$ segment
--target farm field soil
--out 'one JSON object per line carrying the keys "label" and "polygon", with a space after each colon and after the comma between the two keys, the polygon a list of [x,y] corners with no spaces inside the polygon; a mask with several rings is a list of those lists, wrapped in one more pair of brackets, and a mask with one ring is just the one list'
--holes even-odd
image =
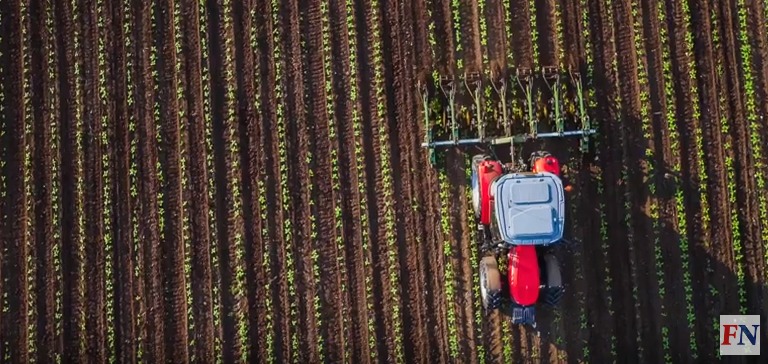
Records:
{"label": "farm field soil", "polygon": [[[0,14],[0,356],[20,362],[84,361],[333,363],[644,362],[713,362],[719,359],[719,315],[760,314],[767,325],[768,198],[765,193],[768,170],[768,2],[727,0],[593,0],[227,0],[85,1],[6,0]],[[538,328],[512,326],[507,315],[482,310],[477,269],[480,258],[468,179],[473,148],[438,151],[438,165],[430,166],[425,147],[425,113],[420,85],[428,84],[431,124],[448,125],[438,77],[452,76],[460,90],[455,103],[464,135],[475,112],[461,78],[473,73],[481,74],[484,120],[494,123],[501,102],[491,82],[526,67],[538,72],[548,66],[580,73],[589,120],[598,132],[590,152],[580,155],[577,140],[554,140],[541,144],[564,162],[566,179],[575,189],[568,197],[566,240],[556,248],[566,292],[558,309],[537,308]],[[510,115],[522,114],[520,100],[509,101]],[[566,106],[575,108],[573,87],[568,85]],[[539,126],[552,129],[552,123],[544,117]]]}

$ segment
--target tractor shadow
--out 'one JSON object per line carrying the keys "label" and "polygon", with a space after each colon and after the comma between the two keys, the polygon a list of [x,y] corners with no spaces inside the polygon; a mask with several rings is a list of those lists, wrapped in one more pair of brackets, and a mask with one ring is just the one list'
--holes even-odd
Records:
{"label": "tractor shadow", "polygon": [[[704,241],[692,232],[680,232],[678,226],[662,216],[656,219],[633,205],[629,222],[634,227],[647,226],[652,235],[632,241],[613,239],[628,226],[623,216],[615,218],[623,227],[607,226],[605,242],[601,237],[600,226],[603,212],[598,201],[608,202],[608,195],[576,195],[568,199],[577,205],[566,218],[583,226],[568,226],[566,240],[554,249],[561,265],[565,294],[559,306],[553,309],[540,304],[536,306],[537,328],[512,324],[512,360],[516,362],[562,362],[573,363],[617,361],[628,363],[651,363],[664,362],[687,363],[762,363],[759,356],[719,356],[719,316],[739,314],[741,305],[747,315],[761,315],[760,343],[763,351],[767,350],[768,302],[765,298],[768,291],[763,270],[748,268],[746,260],[742,260],[743,272],[738,274],[731,263],[734,248],[727,242]],[[656,189],[658,201],[674,204],[677,186],[673,184]],[[500,320],[512,322],[511,310],[505,308],[497,313]],[[575,177],[579,189],[590,183]],[[759,246],[759,242],[742,242],[742,246]],[[689,229],[694,220],[687,216]],[[658,176],[657,185],[666,177]],[[740,305],[740,291],[744,298]]]}

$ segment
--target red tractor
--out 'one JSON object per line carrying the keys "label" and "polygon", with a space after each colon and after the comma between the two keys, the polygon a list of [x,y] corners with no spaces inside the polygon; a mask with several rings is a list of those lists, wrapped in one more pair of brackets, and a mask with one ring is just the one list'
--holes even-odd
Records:
{"label": "red tractor", "polygon": [[[546,152],[537,152],[531,157],[531,172],[517,172],[486,155],[477,155],[472,160],[472,195],[474,214],[478,224],[478,239],[483,257],[479,263],[481,296],[484,308],[491,310],[508,306],[514,324],[528,324],[535,327],[535,305],[540,300],[551,306],[556,306],[564,293],[558,261],[551,250],[553,246],[562,241],[565,224],[565,194],[567,189],[560,178],[560,166],[558,160]],[[505,274],[499,267],[499,261],[506,261]]]}
{"label": "red tractor", "polygon": [[[422,146],[428,148],[430,163],[436,164],[436,148],[485,144],[492,153],[473,156],[471,163],[471,185],[473,209],[478,228],[477,241],[482,257],[479,263],[481,300],[486,311],[502,309],[511,315],[513,323],[536,326],[535,307],[539,301],[551,306],[559,304],[564,292],[560,270],[553,248],[563,241],[565,228],[565,195],[570,189],[561,178],[561,168],[559,160],[545,151],[535,151],[528,162],[516,161],[515,146],[533,140],[576,136],[580,138],[580,152],[587,152],[589,137],[597,132],[591,128],[586,112],[578,72],[568,72],[571,82],[568,88],[576,101],[565,103],[560,82],[562,75],[549,66],[542,70],[541,84],[545,84],[551,97],[543,113],[536,113],[535,89],[530,70],[518,69],[510,78],[520,86],[517,94],[524,99],[522,121],[515,123],[508,116],[507,99],[516,94],[508,90],[506,77],[492,77],[490,82],[497,95],[496,121],[494,130],[486,121],[484,96],[488,95],[478,74],[464,76],[465,94],[471,97],[473,118],[467,118],[476,134],[469,138],[460,138],[461,125],[456,110],[457,98],[463,96],[458,93],[453,79],[443,76],[433,88],[420,81],[426,126],[426,139]],[[443,120],[438,127],[430,123],[430,113],[442,105],[429,102],[430,92],[438,88],[443,92]],[[495,155],[494,146],[510,145],[511,164],[503,164]],[[540,133],[538,127],[539,114],[553,121],[554,130]],[[566,121],[572,121],[579,126],[578,130],[565,130]],[[515,134],[513,127],[525,126],[526,132]],[[435,141],[435,135],[448,138]],[[564,112],[566,103],[571,114]]]}

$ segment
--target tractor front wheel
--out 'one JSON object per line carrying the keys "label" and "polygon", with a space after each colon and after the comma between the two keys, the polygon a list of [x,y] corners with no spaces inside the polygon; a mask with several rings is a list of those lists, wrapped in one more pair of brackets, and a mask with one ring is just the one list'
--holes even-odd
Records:
{"label": "tractor front wheel", "polygon": [[480,287],[483,306],[486,310],[493,310],[501,307],[502,293],[501,276],[498,268],[498,264],[494,256],[485,256],[480,263]]}

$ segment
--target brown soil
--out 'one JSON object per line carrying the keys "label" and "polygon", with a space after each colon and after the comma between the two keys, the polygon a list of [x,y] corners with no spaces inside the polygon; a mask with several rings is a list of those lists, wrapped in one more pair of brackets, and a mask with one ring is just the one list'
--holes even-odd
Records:
{"label": "brown soil", "polygon": [[[0,356],[46,362],[61,354],[62,361],[183,361],[324,362],[543,362],[618,361],[715,361],[718,345],[716,326],[720,314],[762,313],[766,300],[765,217],[755,174],[768,172],[764,158],[753,151],[753,139],[765,146],[767,131],[768,53],[763,2],[747,2],[746,17],[750,43],[741,45],[739,2],[732,0],[663,1],[497,0],[442,0],[298,0],[221,2],[168,1],[84,2],[75,7],[69,1],[11,1],[0,12],[0,158],[1,292]],[[576,152],[577,141],[550,141],[541,144],[567,164],[566,178],[575,188],[568,198],[567,242],[556,248],[567,293],[558,309],[537,308],[538,329],[510,326],[508,314],[483,312],[476,284],[478,247],[465,174],[475,147],[437,153],[440,166],[429,166],[425,148],[424,111],[416,81],[425,82],[445,107],[434,76],[480,72],[486,80],[533,64],[578,69],[587,90],[590,119],[598,129],[597,146],[585,156]],[[469,98],[459,78],[457,102],[465,137]],[[429,110],[433,121],[446,117],[439,107]],[[742,59],[742,47],[749,46],[751,58]],[[551,121],[541,120],[541,129],[552,129]]]}

